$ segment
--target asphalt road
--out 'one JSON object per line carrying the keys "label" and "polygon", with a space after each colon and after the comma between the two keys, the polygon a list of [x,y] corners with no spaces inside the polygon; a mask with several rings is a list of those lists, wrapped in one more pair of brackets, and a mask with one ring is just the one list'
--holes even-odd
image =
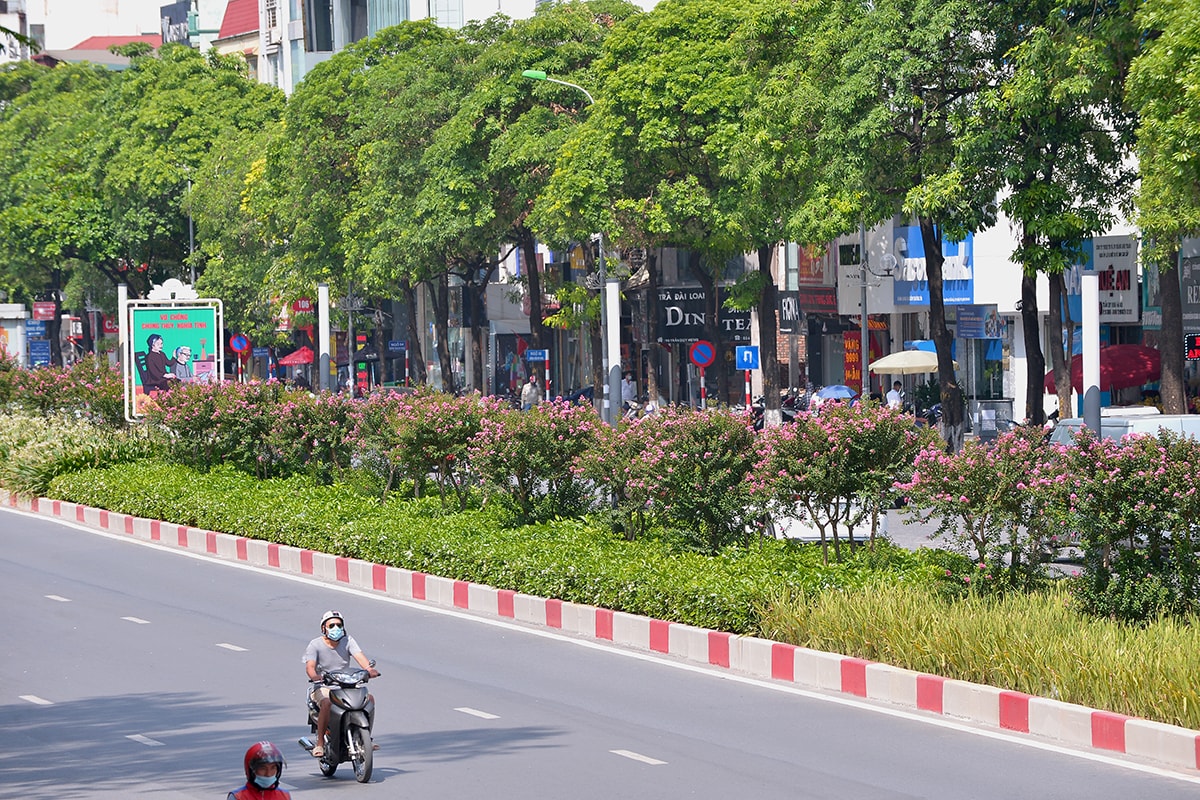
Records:
{"label": "asphalt road", "polygon": [[[1067,751],[1021,737],[839,696],[825,696],[462,613],[393,601],[77,529],[65,524],[8,511],[0,515],[0,600],[4,601],[8,652],[0,669],[0,798],[216,798],[240,783],[241,754],[254,740],[271,739],[289,756],[284,782],[298,797],[413,798],[684,798],[995,798],[1191,798],[1200,787],[1200,779],[1097,754]],[[294,740],[306,734],[302,653],[325,608],[336,608],[384,675],[370,685],[378,701],[375,777],[370,785],[355,784],[345,764],[333,779],[324,779]]]}

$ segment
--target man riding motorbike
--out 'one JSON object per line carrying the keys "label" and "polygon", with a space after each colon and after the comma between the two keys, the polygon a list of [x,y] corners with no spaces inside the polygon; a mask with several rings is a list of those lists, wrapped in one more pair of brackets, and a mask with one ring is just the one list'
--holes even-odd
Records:
{"label": "man riding motorbike", "polygon": [[328,726],[331,704],[329,687],[324,685],[324,677],[326,673],[344,670],[349,666],[352,659],[372,677],[378,677],[380,673],[373,667],[355,640],[346,633],[344,620],[340,611],[326,611],[321,620],[321,635],[313,639],[307,646],[304,657],[308,677],[310,681],[310,697],[319,707],[315,745],[312,751],[313,756],[319,758],[324,756],[324,741]]}

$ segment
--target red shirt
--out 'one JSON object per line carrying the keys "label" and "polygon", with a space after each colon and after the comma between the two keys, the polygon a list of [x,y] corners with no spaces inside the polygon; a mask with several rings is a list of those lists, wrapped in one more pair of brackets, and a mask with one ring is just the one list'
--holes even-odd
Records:
{"label": "red shirt", "polygon": [[277,788],[264,790],[260,788],[252,783],[248,783],[239,789],[230,792],[228,796],[227,800],[291,800],[289,791]]}

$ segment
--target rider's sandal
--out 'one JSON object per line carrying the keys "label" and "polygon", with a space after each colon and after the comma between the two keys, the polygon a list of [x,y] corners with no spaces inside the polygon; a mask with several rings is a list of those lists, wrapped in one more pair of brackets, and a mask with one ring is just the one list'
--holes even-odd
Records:
{"label": "rider's sandal", "polygon": [[324,756],[324,749],[322,745],[318,744],[313,747],[312,752],[313,757],[319,758]]}

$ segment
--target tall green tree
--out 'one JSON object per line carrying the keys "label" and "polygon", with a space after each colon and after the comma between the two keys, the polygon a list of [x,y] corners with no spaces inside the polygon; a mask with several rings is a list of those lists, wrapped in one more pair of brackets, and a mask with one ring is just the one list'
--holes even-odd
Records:
{"label": "tall green tree", "polygon": [[974,125],[979,91],[999,79],[999,70],[1009,46],[1003,23],[1012,4],[955,0],[880,0],[869,4],[847,0],[836,3],[824,29],[827,40],[818,46],[832,49],[835,64],[825,76],[811,76],[826,96],[823,132],[829,145],[823,151],[831,163],[838,163],[851,191],[860,190],[859,211],[867,226],[899,214],[915,221],[921,233],[928,286],[930,334],[937,350],[943,434],[949,448],[960,449],[965,432],[964,395],[951,359],[952,336],[946,320],[942,240],[958,241],[995,221],[998,180],[967,171],[962,161],[962,134]]}
{"label": "tall green tree", "polygon": [[[447,342],[449,275],[454,273],[462,282],[474,312],[470,315],[475,387],[482,387],[484,354],[482,292],[496,265],[495,248],[483,249],[474,238],[434,238],[425,232],[416,199],[430,182],[430,165],[424,156],[438,130],[451,119],[474,84],[473,71],[480,52],[496,37],[497,22],[470,25],[456,34],[427,22],[402,25],[407,45],[369,70],[364,89],[382,103],[351,115],[359,137],[360,182],[352,198],[354,207],[342,226],[349,260],[358,266],[364,284],[377,292],[403,295],[409,304],[408,339],[415,344],[423,339],[417,329],[416,306],[417,288],[432,287],[439,342]],[[454,389],[448,349],[443,345],[439,349],[445,389]],[[424,381],[424,358],[414,361]]]}
{"label": "tall green tree", "polygon": [[555,158],[567,136],[588,105],[585,95],[569,88],[532,82],[521,76],[524,69],[536,69],[580,85],[594,85],[588,71],[599,55],[603,41],[618,22],[639,12],[624,0],[591,0],[587,2],[563,2],[540,7],[532,18],[513,23],[479,58],[475,86],[453,118],[439,130],[427,155],[432,180],[417,200],[429,251],[447,250],[446,242],[471,242],[477,251],[498,252],[506,242],[517,248],[522,263],[530,310],[531,337],[536,348],[548,346],[542,306],[543,284],[537,265],[536,238],[528,215],[549,180]]}
{"label": "tall green tree", "polygon": [[1149,0],[1139,6],[1136,19],[1144,47],[1133,63],[1128,83],[1128,100],[1141,116],[1136,140],[1141,181],[1137,196],[1137,218],[1148,246],[1146,257],[1160,268],[1163,316],[1161,391],[1165,410],[1181,414],[1185,409],[1182,343],[1182,311],[1177,261],[1181,236],[1200,236],[1200,105],[1197,101],[1196,86],[1200,84],[1200,3],[1195,0]]}
{"label": "tall green tree", "polygon": [[[585,225],[603,225],[624,247],[682,247],[701,255],[697,275],[708,296],[707,336],[719,344],[717,290],[728,260],[750,251],[758,255],[758,271],[749,277],[737,302],[741,307],[759,307],[764,388],[769,407],[778,410],[775,308],[772,257],[784,229],[777,192],[751,192],[745,178],[747,167],[737,149],[746,135],[746,119],[768,67],[765,59],[749,60],[746,49],[755,34],[744,30],[754,18],[758,3],[728,5],[714,0],[667,0],[645,15],[635,16],[612,32],[595,72],[599,79],[596,116],[568,143],[538,214],[543,226],[561,236],[581,236]],[[728,373],[717,369],[718,397],[729,397]]]}
{"label": "tall green tree", "polygon": [[1004,62],[1003,79],[979,92],[977,124],[962,136],[963,163],[987,180],[998,166],[1006,189],[1000,208],[1019,226],[1019,243],[1011,258],[1022,267],[1021,314],[1026,357],[1026,418],[1038,424],[1045,420],[1042,399],[1045,368],[1036,285],[1039,273],[1048,276],[1051,287],[1049,346],[1063,416],[1070,398],[1069,349],[1063,347],[1066,300],[1063,272],[1079,260],[1083,240],[1111,229],[1120,211],[1128,209],[1136,171],[1130,158],[1135,120],[1124,105],[1124,79],[1138,39],[1129,2],[1096,3],[1078,1],[1013,4],[1007,27],[1014,42]]}
{"label": "tall green tree", "polygon": [[115,84],[108,108],[109,123],[102,158],[100,194],[109,217],[114,254],[125,264],[147,265],[147,274],[156,282],[169,277],[188,279],[187,259],[189,254],[188,217],[186,210],[188,178],[200,178],[198,171],[218,141],[261,130],[278,119],[284,98],[277,89],[249,80],[244,61],[238,57],[202,54],[184,45],[165,45],[154,55],[137,56]]}
{"label": "tall green tree", "polygon": [[[54,300],[57,311],[49,326],[53,360],[59,363],[59,322],[64,294],[73,272],[91,265],[112,265],[111,221],[96,187],[102,173],[101,142],[107,127],[107,101],[115,74],[87,65],[64,65],[56,70],[18,67],[7,72],[6,91],[10,93],[0,112],[0,274],[9,289],[25,299]],[[126,279],[114,268],[108,275],[116,283]]]}

